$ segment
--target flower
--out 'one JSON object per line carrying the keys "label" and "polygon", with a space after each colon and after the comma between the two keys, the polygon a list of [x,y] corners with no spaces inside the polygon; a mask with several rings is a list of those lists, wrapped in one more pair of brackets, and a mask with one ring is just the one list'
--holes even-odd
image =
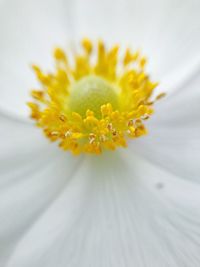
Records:
{"label": "flower", "polygon": [[[110,1],[74,1],[69,2],[49,0],[50,1],[2,1],[0,5],[1,61],[0,65],[1,77],[0,123],[1,127],[0,180],[0,265],[4,267],[26,267],[45,266],[49,267],[76,266],[127,266],[147,266],[194,267],[200,264],[199,248],[200,220],[199,156],[200,151],[199,96],[199,46],[200,38],[198,29],[200,25],[199,14],[199,1]],[[76,157],[49,144],[38,129],[27,121],[29,109],[25,106],[28,90],[34,86],[34,78],[28,70],[27,63],[33,60],[41,65],[49,66],[51,62],[48,55],[55,42],[64,47],[66,41],[79,39],[84,33],[95,38],[100,36],[112,44],[115,39],[124,43],[129,40],[136,48],[142,45],[145,54],[149,55],[149,66],[147,72],[161,82],[160,90],[168,91],[165,99],[155,104],[155,114],[146,123],[149,134],[141,138],[131,141],[126,149],[118,149],[114,152],[108,151],[99,156],[81,154]]]}

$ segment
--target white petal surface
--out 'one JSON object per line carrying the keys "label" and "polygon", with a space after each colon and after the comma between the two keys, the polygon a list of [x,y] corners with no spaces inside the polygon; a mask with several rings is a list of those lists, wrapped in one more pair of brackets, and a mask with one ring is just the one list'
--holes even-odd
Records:
{"label": "white petal surface", "polygon": [[108,267],[130,267],[134,266],[141,267],[149,266],[158,267],[177,267],[181,266],[188,267],[198,267],[200,262],[199,250],[200,240],[200,214],[199,210],[200,200],[200,187],[179,179],[132,155],[127,150],[121,154],[113,153],[98,157],[92,157],[84,161],[81,167],[67,185],[60,196],[27,232],[22,240],[18,242],[15,250],[8,263],[7,267],[63,267],[67,266],[74,267],[99,267],[103,266]]}
{"label": "white petal surface", "polygon": [[29,110],[25,104],[28,99],[28,91],[38,85],[32,70],[31,69],[31,64],[36,63],[46,68],[52,67],[52,59],[51,52],[55,45],[65,46],[67,41],[71,39],[69,17],[68,12],[68,1],[46,0],[41,1],[39,0],[19,0],[0,1],[0,34],[1,38],[0,47],[0,54],[1,58],[0,65],[0,71],[1,75],[0,86],[1,89],[0,94],[0,107],[6,109],[7,112],[11,112],[20,116],[27,115]]}
{"label": "white petal surface", "polygon": [[200,120],[199,116],[200,112],[200,77],[199,73],[194,73],[187,82],[186,84],[175,93],[164,99],[157,104],[155,115],[149,120],[148,125],[149,133],[146,137],[138,139],[131,143],[132,149],[145,156],[155,164],[157,164],[163,167],[182,178],[187,178],[187,179],[200,182],[200,166],[199,162],[200,158]]}
{"label": "white petal surface", "polygon": [[13,119],[6,117],[1,114],[0,117],[1,146],[0,155],[0,266],[4,266],[5,262],[14,248],[19,237],[26,231],[27,227],[31,225],[41,213],[61,191],[64,185],[71,176],[78,160],[68,154],[62,152],[48,143],[42,135],[40,130],[30,125],[15,121]]}

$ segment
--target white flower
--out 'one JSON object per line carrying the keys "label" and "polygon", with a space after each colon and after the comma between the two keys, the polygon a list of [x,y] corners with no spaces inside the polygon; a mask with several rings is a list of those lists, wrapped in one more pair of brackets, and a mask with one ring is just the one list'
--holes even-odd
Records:
{"label": "white flower", "polygon": [[[139,1],[105,0],[97,1],[87,0],[65,1],[60,0],[30,1],[25,0],[17,1],[0,1],[0,59],[0,111],[1,146],[0,153],[0,266],[5,267],[130,267],[184,267],[195,267],[200,265],[200,255],[199,251],[200,241],[200,118],[200,77],[199,73],[200,63],[199,49],[200,45],[200,4],[199,0]],[[128,42],[136,47],[141,46],[145,54],[149,55],[150,62],[149,69],[152,75],[161,81],[161,88],[169,91],[166,99],[157,104],[155,115],[148,123],[149,136],[133,140],[127,149],[106,153],[102,157],[88,156],[75,157],[58,149],[44,139],[40,131],[28,122],[28,110],[25,105],[28,90],[34,86],[34,77],[27,67],[30,60],[46,65],[50,64],[49,52],[55,44],[64,45],[70,40],[75,40],[86,34],[95,38],[101,36],[107,41],[119,40],[123,43]]]}

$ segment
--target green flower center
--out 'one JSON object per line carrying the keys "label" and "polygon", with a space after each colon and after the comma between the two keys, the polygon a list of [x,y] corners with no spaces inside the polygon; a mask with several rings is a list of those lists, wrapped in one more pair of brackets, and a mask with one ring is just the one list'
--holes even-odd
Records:
{"label": "green flower center", "polygon": [[74,84],[71,88],[69,99],[69,106],[71,110],[78,113],[84,117],[86,113],[87,109],[93,111],[96,117],[99,118],[101,117],[101,106],[105,104],[110,103],[112,106],[114,110],[118,109],[118,98],[115,87],[111,84],[105,80],[94,75],[88,75],[80,80]]}

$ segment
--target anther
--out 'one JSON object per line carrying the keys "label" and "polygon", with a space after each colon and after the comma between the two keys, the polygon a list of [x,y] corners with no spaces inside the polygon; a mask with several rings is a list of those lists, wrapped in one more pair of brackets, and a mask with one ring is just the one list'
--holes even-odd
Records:
{"label": "anther", "polygon": [[149,117],[149,115],[147,114],[145,114],[142,116],[141,117],[142,120],[147,120]]}
{"label": "anther", "polygon": [[60,115],[59,118],[62,122],[65,122],[66,121],[66,117],[64,115]]}
{"label": "anther", "polygon": [[105,142],[106,140],[106,136],[105,135],[101,135],[99,138],[101,142]]}
{"label": "anther", "polygon": [[72,135],[72,132],[69,130],[63,135],[68,138],[69,137]]}
{"label": "anther", "polygon": [[127,131],[127,134],[131,134],[131,130],[129,128]]}
{"label": "anther", "polygon": [[89,135],[89,143],[92,144],[95,142],[96,136],[95,134],[91,133]]}
{"label": "anther", "polygon": [[166,93],[160,93],[156,98],[156,100],[160,100],[162,98],[166,96]]}
{"label": "anther", "polygon": [[114,136],[117,136],[117,131],[114,129],[112,132],[113,137]]}
{"label": "anther", "polygon": [[51,136],[58,136],[59,134],[59,132],[57,131],[52,131],[51,134]]}
{"label": "anther", "polygon": [[107,126],[108,130],[111,131],[112,131],[113,128],[112,123],[109,123]]}
{"label": "anther", "polygon": [[136,126],[139,127],[143,126],[142,122],[140,121],[142,120],[136,120],[135,123]]}
{"label": "anther", "polygon": [[128,121],[128,125],[129,127],[134,125],[134,120],[132,119]]}
{"label": "anther", "polygon": [[90,133],[89,136],[90,140],[92,138],[96,138],[96,135],[92,133]]}

